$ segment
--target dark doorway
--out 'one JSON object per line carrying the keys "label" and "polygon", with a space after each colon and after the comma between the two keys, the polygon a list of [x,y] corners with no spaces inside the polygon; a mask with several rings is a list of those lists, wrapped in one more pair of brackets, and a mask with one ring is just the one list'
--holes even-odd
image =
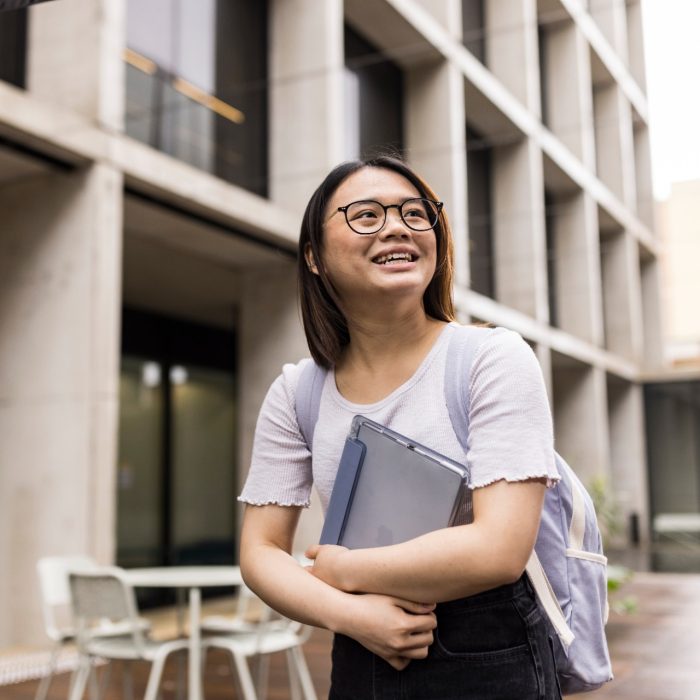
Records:
{"label": "dark doorway", "polygon": [[[229,331],[125,307],[122,320],[122,354],[120,380],[120,415],[118,459],[117,564],[126,567],[176,565],[235,564],[237,548],[235,540],[236,466],[235,334]],[[148,605],[166,601],[149,592]]]}

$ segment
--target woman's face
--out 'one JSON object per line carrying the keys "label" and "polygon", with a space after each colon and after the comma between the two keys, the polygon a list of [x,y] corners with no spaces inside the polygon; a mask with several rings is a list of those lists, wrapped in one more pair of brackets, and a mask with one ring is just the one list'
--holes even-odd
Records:
{"label": "woman's face", "polygon": [[384,168],[364,167],[351,175],[340,185],[330,200],[325,214],[323,263],[329,277],[343,301],[348,304],[378,302],[386,299],[413,298],[419,303],[436,270],[436,239],[434,230],[418,231],[412,230],[402,221],[396,208],[388,209],[384,227],[377,233],[361,235],[356,233],[348,226],[344,213],[337,208],[360,200],[374,200],[384,205],[400,204],[411,198],[422,197],[417,189],[402,175]]}

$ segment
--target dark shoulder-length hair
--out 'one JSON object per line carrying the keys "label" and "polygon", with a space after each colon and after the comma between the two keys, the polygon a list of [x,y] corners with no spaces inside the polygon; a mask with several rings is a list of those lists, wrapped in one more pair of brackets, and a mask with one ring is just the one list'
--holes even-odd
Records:
{"label": "dark shoulder-length hair", "polygon": [[[382,156],[371,159],[350,161],[340,164],[331,171],[313,194],[306,208],[301,225],[298,254],[298,276],[299,294],[303,324],[311,355],[318,364],[330,369],[338,360],[344,348],[350,340],[347,323],[339,297],[324,269],[323,260],[324,237],[323,232],[328,202],[343,181],[358,170],[368,167],[381,168],[396,172],[408,180],[417,190],[421,197],[437,200],[437,196],[425,181],[401,160],[392,156]],[[452,295],[453,245],[450,226],[443,208],[434,229],[437,246],[436,271],[423,296],[423,303],[426,314],[435,319],[449,322],[455,319]],[[306,262],[306,250],[312,253],[318,273],[312,272]]]}

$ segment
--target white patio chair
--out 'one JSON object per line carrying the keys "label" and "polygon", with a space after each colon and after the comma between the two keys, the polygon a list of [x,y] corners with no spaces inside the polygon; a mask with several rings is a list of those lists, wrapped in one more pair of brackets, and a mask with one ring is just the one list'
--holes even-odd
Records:
{"label": "white patio chair", "polygon": [[200,628],[203,634],[245,634],[258,631],[260,625],[264,624],[273,627],[286,627],[286,620],[272,619],[271,609],[262,602],[245,584],[241,584],[238,590],[234,612],[230,615],[207,615],[201,621]]}
{"label": "white patio chair", "polygon": [[271,619],[272,610],[263,603],[264,609],[263,614],[255,629],[249,632],[239,631],[207,637],[202,640],[203,651],[213,648],[221,648],[231,653],[233,675],[238,678],[244,700],[260,700],[265,697],[266,672],[260,673],[257,690],[253,681],[247,659],[257,658],[264,663],[272,653],[286,652],[292,700],[297,700],[302,697],[306,700],[316,700],[316,695],[306,661],[301,648],[308,639],[311,631],[310,627],[285,618]]}
{"label": "white patio chair", "polygon": [[[158,641],[150,639],[139,625],[135,595],[133,590],[123,578],[123,570],[116,567],[105,567],[87,571],[70,573],[69,578],[72,601],[72,607],[76,625],[76,638],[81,661],[69,700],[80,700],[84,693],[93,659],[99,657],[111,660],[144,660],[152,663],[144,700],[155,700],[166,659],[173,652],[187,648],[189,642],[185,639]],[[124,625],[128,631],[127,635],[116,637],[104,637],[98,633],[105,618]]]}
{"label": "white patio chair", "polygon": [[[203,618],[200,628],[203,635],[222,635],[226,636],[247,635],[265,630],[285,630],[288,626],[289,620],[285,618],[275,617],[273,610],[262,602],[244,583],[239,587],[234,611],[232,615],[210,615]],[[258,655],[255,660],[256,664],[255,674],[256,678],[255,685],[259,700],[263,700],[266,696],[269,662],[269,655]]]}
{"label": "white patio chair", "polygon": [[[74,641],[76,635],[71,614],[71,601],[68,576],[70,571],[83,571],[96,569],[98,564],[88,556],[75,555],[77,556],[55,556],[42,558],[36,563],[41,597],[42,614],[46,633],[52,643],[48,674],[43,677],[36,692],[35,700],[45,700],[55,671],[60,652],[65,645]],[[103,620],[93,633],[97,636],[119,636],[129,632],[129,628],[123,624],[115,624],[108,620]],[[140,618],[137,623],[141,629],[148,629],[150,625],[146,620]]]}

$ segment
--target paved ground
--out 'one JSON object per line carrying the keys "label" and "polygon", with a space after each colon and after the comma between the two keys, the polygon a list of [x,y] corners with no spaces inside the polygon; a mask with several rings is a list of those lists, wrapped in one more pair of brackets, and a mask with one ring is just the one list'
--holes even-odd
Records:
{"label": "paved ground", "polygon": [[638,573],[610,600],[619,601],[627,597],[636,599],[636,611],[627,615],[612,614],[607,629],[616,680],[599,691],[578,698],[629,700],[700,700],[700,575]]}
{"label": "paved ground", "polygon": [[[612,599],[613,603],[634,598],[636,610],[629,614],[612,613],[608,628],[608,633],[616,678],[601,691],[576,697],[595,700],[700,700],[700,575],[638,573]],[[318,629],[305,649],[320,699],[327,696],[328,684],[330,634]],[[206,700],[233,700],[236,696],[233,690],[234,686],[226,658],[212,653],[206,666]],[[281,660],[274,660],[271,671],[270,700],[287,700],[285,667]],[[37,681],[28,681],[0,687],[0,700],[28,700],[33,699]],[[177,697],[175,689],[179,671],[176,660],[167,666],[163,700]],[[48,700],[64,700],[67,696],[67,674],[61,674],[53,684]],[[113,679],[106,700],[117,700],[121,697],[118,668],[112,675]],[[136,670],[135,692],[138,697],[148,670],[147,665],[140,665]]]}

